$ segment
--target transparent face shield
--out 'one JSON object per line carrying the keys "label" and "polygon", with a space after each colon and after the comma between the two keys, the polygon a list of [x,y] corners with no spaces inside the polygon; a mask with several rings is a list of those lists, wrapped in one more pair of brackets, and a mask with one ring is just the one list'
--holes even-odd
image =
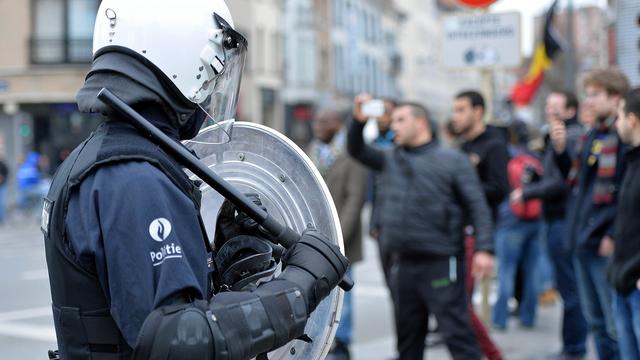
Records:
{"label": "transparent face shield", "polygon": [[224,59],[216,59],[217,64],[210,65],[217,74],[212,80],[204,84],[201,90],[211,94],[206,100],[198,105],[199,109],[205,116],[199,135],[189,142],[209,144],[219,144],[231,141],[233,125],[235,118],[243,68],[247,51],[247,41],[241,34],[232,29],[226,21],[214,13],[214,17],[222,31],[222,44]]}

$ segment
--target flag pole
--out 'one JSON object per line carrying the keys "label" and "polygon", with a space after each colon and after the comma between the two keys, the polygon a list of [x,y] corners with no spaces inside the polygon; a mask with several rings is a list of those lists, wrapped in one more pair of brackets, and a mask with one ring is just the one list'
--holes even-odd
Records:
{"label": "flag pole", "polygon": [[568,91],[575,92],[576,82],[576,69],[574,53],[574,11],[573,0],[568,0],[566,14],[567,18],[566,22],[567,46],[565,56],[565,73],[564,86]]}

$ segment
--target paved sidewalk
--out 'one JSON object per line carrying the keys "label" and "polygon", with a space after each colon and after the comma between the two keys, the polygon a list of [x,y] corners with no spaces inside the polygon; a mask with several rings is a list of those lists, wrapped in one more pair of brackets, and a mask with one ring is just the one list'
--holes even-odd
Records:
{"label": "paved sidewalk", "polygon": [[[384,285],[379,265],[376,244],[368,238],[365,242],[365,261],[356,265],[354,278],[356,282],[354,301],[355,317],[354,340],[351,350],[353,360],[364,360],[377,359],[384,360],[393,358],[395,351],[395,343],[392,314],[392,310],[387,290]],[[522,360],[546,360],[561,350],[560,333],[561,305],[558,301],[555,305],[538,307],[537,324],[534,329],[526,329],[519,327],[517,319],[511,318],[507,331],[492,331],[492,336],[502,351],[505,359]],[[425,359],[449,359],[450,357],[444,345],[440,345],[425,350]],[[594,351],[590,350],[588,359],[595,359]],[[474,297],[477,306],[479,300],[479,294]]]}
{"label": "paved sidewalk", "polygon": [[[0,346],[3,350],[3,359],[45,359],[47,349],[55,348],[55,337],[50,310],[50,295],[41,233],[35,225],[22,226],[0,226],[0,274],[0,286],[4,294],[0,297]],[[374,242],[367,238],[365,242],[365,261],[356,265],[354,277],[356,283],[354,301],[355,320],[354,343],[351,350],[354,360],[384,360],[393,358],[395,345],[391,306],[378,263],[377,250]],[[559,333],[560,303],[553,306],[539,308],[536,328],[528,330],[519,327],[514,318],[506,332],[493,332],[492,336],[504,352],[505,359],[524,360],[545,360],[560,349]],[[444,346],[440,345],[426,350],[426,359],[450,359]],[[591,349],[589,359],[595,358]]]}

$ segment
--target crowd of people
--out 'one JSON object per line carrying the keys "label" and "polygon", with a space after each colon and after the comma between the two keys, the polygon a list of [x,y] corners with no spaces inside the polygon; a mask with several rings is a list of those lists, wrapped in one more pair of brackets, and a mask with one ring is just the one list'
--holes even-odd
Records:
{"label": "crowd of people", "polygon": [[[431,316],[437,320],[437,327],[453,359],[500,359],[504,357],[475,313],[471,300],[475,282],[496,275],[498,288],[490,323],[495,331],[507,330],[510,298],[517,297],[517,315],[523,328],[534,328],[539,295],[554,287],[562,299],[561,347],[557,359],[583,359],[587,354],[586,338],[591,333],[599,359],[640,359],[640,238],[633,217],[640,209],[640,188],[633,180],[634,172],[640,171],[640,89],[631,90],[627,78],[616,69],[593,70],[584,80],[581,105],[574,93],[555,89],[546,98],[544,126],[538,128],[513,118],[507,126],[487,125],[485,100],[478,91],[462,91],[454,97],[450,120],[440,130],[427,108],[418,103],[384,100],[384,113],[375,117],[379,132],[373,142],[364,141],[363,130],[370,117],[363,109],[372,98],[365,94],[356,97],[351,111],[344,112],[330,107],[318,112],[313,122],[314,138],[307,151],[327,182],[340,216],[347,255],[354,263],[362,259],[360,211],[368,199],[372,205],[369,233],[377,242],[381,263],[394,307],[397,353],[400,359],[422,359]],[[352,325],[351,294],[345,300],[345,308],[331,356],[335,359],[348,359]]]}

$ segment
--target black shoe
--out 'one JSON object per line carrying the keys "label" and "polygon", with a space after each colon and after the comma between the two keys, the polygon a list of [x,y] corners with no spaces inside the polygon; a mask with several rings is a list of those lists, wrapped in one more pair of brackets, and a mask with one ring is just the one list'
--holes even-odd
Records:
{"label": "black shoe", "polygon": [[341,341],[336,340],[333,345],[333,346],[329,352],[328,357],[327,355],[326,360],[350,360],[350,356],[349,349],[347,344]]}

